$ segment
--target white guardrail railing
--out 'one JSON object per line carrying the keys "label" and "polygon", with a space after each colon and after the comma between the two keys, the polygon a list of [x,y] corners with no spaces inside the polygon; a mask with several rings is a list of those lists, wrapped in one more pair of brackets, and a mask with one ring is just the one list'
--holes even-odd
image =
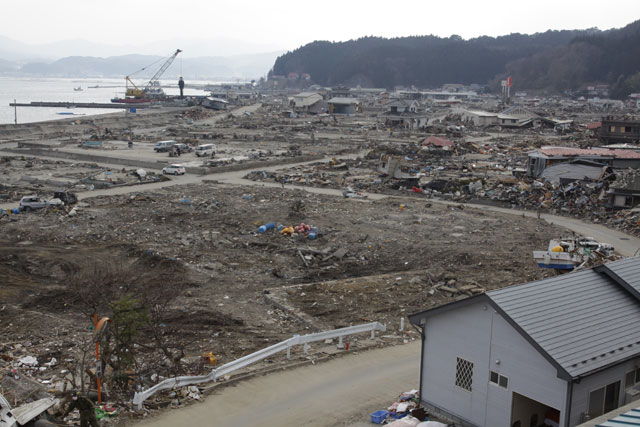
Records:
{"label": "white guardrail railing", "polygon": [[144,401],[156,393],[160,391],[183,387],[196,384],[213,381],[230,373],[248,366],[279,352],[286,350],[288,360],[290,357],[290,348],[296,345],[304,345],[304,352],[307,354],[309,343],[328,339],[339,338],[339,344],[342,344],[343,337],[367,332],[371,332],[371,339],[375,338],[375,331],[386,331],[386,325],[376,322],[359,325],[339,329],[304,335],[295,335],[291,338],[238,359],[223,365],[206,375],[196,376],[183,376],[167,379],[146,390],[140,392],[136,392],[133,399],[133,404],[138,406],[140,410]]}

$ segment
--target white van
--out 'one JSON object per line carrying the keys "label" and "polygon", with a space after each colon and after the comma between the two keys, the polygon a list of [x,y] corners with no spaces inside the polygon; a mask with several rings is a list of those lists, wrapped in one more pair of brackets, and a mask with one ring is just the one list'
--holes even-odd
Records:
{"label": "white van", "polygon": [[214,144],[204,144],[196,147],[195,152],[196,156],[199,157],[204,157],[209,156],[214,157],[216,149],[216,145]]}
{"label": "white van", "polygon": [[178,142],[174,140],[166,140],[164,141],[160,141],[155,144],[154,149],[155,152],[165,152],[169,150],[171,146],[175,145]]}

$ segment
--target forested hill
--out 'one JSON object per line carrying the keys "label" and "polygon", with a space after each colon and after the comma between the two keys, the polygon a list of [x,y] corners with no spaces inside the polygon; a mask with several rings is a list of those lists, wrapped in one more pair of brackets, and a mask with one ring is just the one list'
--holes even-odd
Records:
{"label": "forested hill", "polygon": [[[557,89],[566,85],[566,75],[555,77],[553,64],[563,63],[563,55],[572,55],[565,63],[570,64],[587,52],[590,60],[578,62],[588,66],[595,52],[599,52],[603,61],[600,68],[616,73],[619,68],[628,74],[632,69],[639,70],[640,56],[614,51],[608,54],[603,53],[613,45],[622,42],[637,52],[640,47],[638,36],[639,21],[622,29],[603,32],[596,29],[582,30],[549,31],[530,35],[514,34],[497,37],[481,37],[465,41],[457,36],[442,38],[434,36],[418,36],[389,39],[374,37],[369,37],[343,42],[316,41],[281,56],[276,60],[271,75],[287,75],[291,72],[309,73],[313,82],[323,85],[344,84],[391,88],[397,85],[415,85],[421,87],[437,87],[445,83],[476,83],[485,84],[501,78],[511,72],[515,83],[519,81],[518,88],[550,88]],[[592,76],[590,71],[579,74],[582,81]],[[619,55],[614,62],[608,56],[615,56]]]}
{"label": "forested hill", "polygon": [[520,59],[507,64],[505,74],[510,74],[523,87],[529,89],[548,89],[558,91],[569,89],[579,89],[586,84],[599,83],[608,83],[611,87],[611,97],[622,98],[631,93],[640,91],[640,20],[623,28],[600,33],[579,35],[566,44],[557,46]]}

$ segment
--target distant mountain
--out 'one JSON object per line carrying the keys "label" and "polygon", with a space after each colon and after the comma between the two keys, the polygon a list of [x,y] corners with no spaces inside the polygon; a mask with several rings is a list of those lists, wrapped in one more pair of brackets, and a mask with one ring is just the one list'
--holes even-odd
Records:
{"label": "distant mountain", "polygon": [[[284,52],[276,46],[252,42],[245,42],[224,38],[202,39],[179,38],[142,45],[116,46],[91,42],[81,39],[61,41],[38,45],[25,43],[0,35],[0,74],[17,76],[82,77],[124,77],[168,56],[178,48],[183,50],[162,78],[177,78],[180,74],[189,79],[243,79],[258,78],[265,75],[272,66],[276,58]],[[160,67],[161,61],[157,65],[151,66],[144,72],[136,73],[135,77],[148,78]]]}
{"label": "distant mountain", "polygon": [[531,55],[509,63],[501,77],[511,75],[518,86],[528,89],[541,89],[558,91],[579,89],[588,84],[605,83],[610,84],[612,97],[621,98],[632,92],[640,92],[640,20],[620,29],[597,33],[586,34],[575,37],[569,43]]}
{"label": "distant mountain", "polygon": [[86,55],[95,55],[108,56],[125,53],[121,47],[116,47],[103,44],[98,44],[79,39],[48,43],[44,44],[31,44],[20,42],[4,36],[0,36],[0,58],[19,62],[39,60],[43,62],[49,62],[62,57],[73,55],[81,56]]}
{"label": "distant mountain", "polygon": [[145,55],[167,56],[177,49],[183,49],[182,58],[192,58],[209,56],[218,57],[225,57],[279,51],[283,50],[281,46],[256,42],[249,42],[226,38],[199,39],[195,38],[176,38],[144,44],[137,44],[133,41],[125,46],[112,45],[101,43],[96,43],[81,39],[59,41],[43,44],[30,44],[22,42],[0,35],[0,59],[16,61],[35,61],[48,62],[70,56],[85,56],[104,57],[121,56],[135,53]]}
{"label": "distant mountain", "polygon": [[0,59],[0,73],[6,73],[15,72],[19,69],[19,65],[14,62]]}
{"label": "distant mountain", "polygon": [[[389,39],[369,37],[343,42],[316,41],[278,57],[271,71],[271,75],[287,75],[292,72],[310,74],[313,82],[324,85],[344,84],[391,88],[398,86],[438,87],[445,83],[494,83],[511,74],[518,89],[540,89],[559,90],[578,87],[589,81],[617,82],[621,74],[623,83],[634,73],[640,70],[640,38],[638,32],[639,21],[622,29],[603,31],[597,29],[552,31],[530,35],[514,34],[497,37],[479,37],[465,41],[457,36],[446,37],[422,36]],[[640,85],[640,74],[637,79]]]}
{"label": "distant mountain", "polygon": [[[4,61],[0,62],[0,73],[17,76],[78,77],[123,77],[129,74],[134,79],[144,80],[150,78],[161,66],[165,57],[148,55],[125,55],[102,58],[91,56],[72,56],[63,58],[50,62],[39,61],[22,64],[16,62]],[[256,79],[267,74],[275,59],[281,52],[273,52],[249,55],[241,55],[225,57],[214,57],[182,58],[178,56],[164,74],[163,78],[176,78],[181,75],[186,79]]]}
{"label": "distant mountain", "polygon": [[286,75],[291,72],[309,73],[314,82],[325,85],[334,85],[342,83],[391,88],[397,85],[415,85],[423,87],[439,86],[445,83],[485,83],[504,70],[508,62],[533,54],[554,46],[565,44],[583,32],[577,31],[550,31],[532,35],[513,34],[499,37],[481,37],[465,41],[458,36],[443,38],[432,36],[418,36],[388,39],[375,37],[369,37],[343,42],[316,41],[279,57],[273,66],[273,75]]}

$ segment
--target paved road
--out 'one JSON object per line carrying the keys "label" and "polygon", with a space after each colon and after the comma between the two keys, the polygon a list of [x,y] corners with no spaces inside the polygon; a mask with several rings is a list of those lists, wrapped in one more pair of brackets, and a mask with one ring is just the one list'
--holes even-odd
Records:
{"label": "paved road", "polygon": [[163,412],[138,424],[148,426],[166,427],[173,426],[262,426],[333,426],[337,425],[364,426],[371,425],[367,415],[376,410],[385,408],[396,399],[399,393],[418,387],[420,343],[414,342],[409,344],[390,347],[345,356],[315,365],[310,365],[254,378],[223,388],[200,403],[179,410]]}

